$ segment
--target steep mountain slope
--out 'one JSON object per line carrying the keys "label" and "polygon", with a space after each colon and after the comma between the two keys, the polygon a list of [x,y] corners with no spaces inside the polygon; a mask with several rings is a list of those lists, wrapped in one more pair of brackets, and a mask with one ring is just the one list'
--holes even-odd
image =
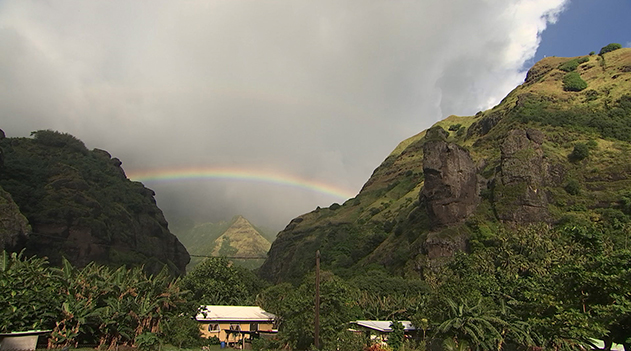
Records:
{"label": "steep mountain slope", "polygon": [[498,106],[470,117],[450,116],[429,129],[402,142],[375,171],[356,198],[297,217],[279,234],[259,272],[260,276],[274,282],[298,282],[314,265],[315,250],[320,249],[324,268],[346,277],[359,274],[374,265],[385,267],[393,273],[410,277],[418,277],[443,264],[458,251],[468,251],[472,246],[483,245],[501,227],[514,228],[542,222],[554,225],[599,221],[603,223],[622,226],[629,221],[629,203],[631,196],[631,95],[631,49],[621,49],[600,55],[571,58],[550,57],[538,62],[528,73],[525,83],[513,90]]}
{"label": "steep mountain slope", "polygon": [[[0,186],[9,193],[28,222],[12,226],[24,240],[20,245],[11,245],[10,249],[15,250],[25,249],[27,255],[47,256],[52,264],[60,264],[64,255],[73,265],[84,266],[92,261],[113,266],[126,265],[130,266],[143,265],[149,272],[156,273],[166,264],[176,274],[182,274],[190,258],[184,247],[169,230],[161,211],[156,205],[153,191],[136,182],[127,179],[118,159],[112,157],[105,151],[96,149],[89,151],[81,141],[70,135],[51,131],[38,131],[33,133],[34,138],[3,138],[0,142],[4,161],[0,170]],[[19,215],[6,214],[11,205],[4,205],[3,215],[19,219]],[[28,232],[28,223],[33,232]]]}
{"label": "steep mountain slope", "polygon": [[[174,228],[174,232],[186,247],[193,257],[187,268],[189,270],[204,259],[204,257],[195,257],[196,255],[203,256],[255,257],[265,257],[271,245],[270,241],[264,236],[269,234],[256,227],[241,215],[233,217],[230,222],[206,223],[195,225],[182,223]],[[264,259],[231,259],[236,264],[248,268],[257,268],[263,263]]]}

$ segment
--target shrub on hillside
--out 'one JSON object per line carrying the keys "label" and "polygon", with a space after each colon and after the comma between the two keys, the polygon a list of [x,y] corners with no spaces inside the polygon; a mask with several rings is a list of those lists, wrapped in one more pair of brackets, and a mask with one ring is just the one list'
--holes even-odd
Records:
{"label": "shrub on hillside", "polygon": [[466,127],[460,127],[456,133],[457,136],[461,136],[465,134],[466,130]]}
{"label": "shrub on hillside", "polygon": [[593,101],[597,99],[599,95],[598,92],[592,89],[590,89],[585,92],[586,99],[584,100],[589,101]]}
{"label": "shrub on hillside", "polygon": [[609,52],[617,50],[622,48],[622,45],[618,43],[611,43],[603,47],[602,47],[599,53],[599,55],[602,55]]}
{"label": "shrub on hillside", "polygon": [[449,126],[448,130],[451,131],[458,131],[460,129],[461,125],[462,124],[453,124]]}
{"label": "shrub on hillside", "polygon": [[576,70],[577,67],[581,64],[589,61],[589,57],[580,57],[582,58],[578,58],[570,60],[560,65],[558,68],[566,72],[570,72]]}
{"label": "shrub on hillside", "polygon": [[567,183],[564,188],[568,194],[572,195],[576,195],[580,194],[580,184],[577,180],[573,179],[570,179]]}
{"label": "shrub on hillside", "polygon": [[590,150],[594,150],[598,148],[598,142],[596,140],[590,139],[586,144],[586,145]]}
{"label": "shrub on hillside", "polygon": [[588,157],[589,155],[589,148],[586,144],[582,143],[576,143],[572,152],[569,156],[568,156],[571,161],[579,161],[584,159]]}
{"label": "shrub on hillside", "polygon": [[563,89],[566,91],[581,91],[587,88],[587,84],[581,77],[579,73],[575,72],[569,72],[564,76],[563,81]]}

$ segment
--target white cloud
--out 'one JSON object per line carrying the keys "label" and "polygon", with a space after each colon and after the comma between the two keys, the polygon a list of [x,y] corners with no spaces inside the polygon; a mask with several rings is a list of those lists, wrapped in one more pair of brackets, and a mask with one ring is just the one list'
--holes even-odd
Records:
{"label": "white cloud", "polygon": [[[74,134],[91,147],[104,148],[123,160],[125,168],[200,166],[242,166],[272,169],[357,190],[398,142],[450,114],[470,114],[493,105],[524,78],[523,63],[534,56],[539,40],[538,35],[563,7],[564,0],[338,1],[157,1],[67,1],[51,2],[7,0],[0,4],[0,108],[8,118],[1,126],[8,135],[27,135],[31,130],[51,128]],[[180,195],[171,187],[152,183],[164,208],[205,208],[216,214],[247,207],[256,221],[280,227],[292,217],[318,205],[325,206],[337,199],[276,189],[229,184],[206,183],[208,198],[185,201],[196,196]]]}

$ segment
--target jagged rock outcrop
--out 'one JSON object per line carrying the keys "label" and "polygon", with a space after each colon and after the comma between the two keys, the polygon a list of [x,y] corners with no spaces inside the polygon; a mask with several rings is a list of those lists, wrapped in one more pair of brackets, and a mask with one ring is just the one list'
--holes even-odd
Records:
{"label": "jagged rock outcrop", "polygon": [[[425,182],[420,194],[420,202],[425,204],[433,226],[437,227],[451,225],[461,222],[474,211],[479,201],[476,174],[476,166],[467,150],[456,144],[447,142],[443,140],[430,140],[423,145],[423,170],[425,177]],[[428,134],[429,139],[432,136]]]}
{"label": "jagged rock outcrop", "polygon": [[544,188],[548,165],[543,155],[542,144],[545,138],[542,132],[534,129],[517,129],[510,131],[500,147],[501,153],[501,171],[494,188],[495,208],[497,215],[500,220],[524,224],[545,221],[549,219],[547,207],[548,201]]}

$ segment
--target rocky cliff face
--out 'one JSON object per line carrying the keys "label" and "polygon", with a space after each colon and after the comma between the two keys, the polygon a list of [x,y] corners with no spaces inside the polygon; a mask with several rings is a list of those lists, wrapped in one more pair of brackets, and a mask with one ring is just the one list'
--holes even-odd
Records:
{"label": "rocky cliff face", "polygon": [[[525,83],[514,90],[496,107],[469,117],[451,116],[430,128],[402,142],[375,171],[358,195],[342,204],[312,211],[295,219],[280,233],[270,249],[269,257],[260,269],[261,276],[272,281],[297,281],[313,268],[315,250],[321,250],[323,268],[344,276],[351,276],[375,266],[384,267],[394,274],[415,277],[421,276],[444,263],[457,251],[467,251],[493,239],[498,228],[512,229],[542,222],[548,225],[631,223],[629,200],[631,193],[631,163],[628,156],[631,147],[631,49],[622,49],[599,56],[582,57],[579,64],[576,58],[547,58],[536,64],[528,73]],[[579,92],[564,89],[563,79],[568,61],[577,61],[575,71],[588,83],[588,88]]]}
{"label": "rocky cliff face", "polygon": [[[428,132],[426,137],[430,140],[423,145],[423,172],[425,176],[425,182],[420,194],[421,204],[426,206],[429,216],[434,227],[453,225],[461,222],[474,212],[479,202],[476,171],[476,167],[468,151],[459,145],[440,139],[448,137],[442,133],[447,133],[441,128],[437,128]],[[437,138],[440,140],[431,140]]]}
{"label": "rocky cliff face", "polygon": [[500,147],[501,153],[501,167],[494,191],[497,215],[500,220],[514,222],[522,224],[526,223],[547,222],[549,218],[547,206],[548,200],[545,192],[546,176],[549,166],[544,156],[542,147],[545,137],[541,131],[534,129],[516,129],[509,132]]}
{"label": "rocky cliff face", "polygon": [[175,275],[183,273],[190,258],[185,248],[169,230],[167,222],[156,204],[153,191],[136,182],[127,179],[118,159],[112,157],[103,150],[87,150],[82,142],[70,135],[49,131],[37,131],[33,139],[23,138],[6,138],[0,141],[0,146],[4,152],[4,166],[0,175],[0,185],[9,192],[32,227],[32,232],[22,246],[29,255],[47,256],[52,264],[59,264],[64,256],[75,266],[83,266],[93,261],[114,266],[124,265],[131,266],[144,265],[149,272],[156,273],[166,264]]}

